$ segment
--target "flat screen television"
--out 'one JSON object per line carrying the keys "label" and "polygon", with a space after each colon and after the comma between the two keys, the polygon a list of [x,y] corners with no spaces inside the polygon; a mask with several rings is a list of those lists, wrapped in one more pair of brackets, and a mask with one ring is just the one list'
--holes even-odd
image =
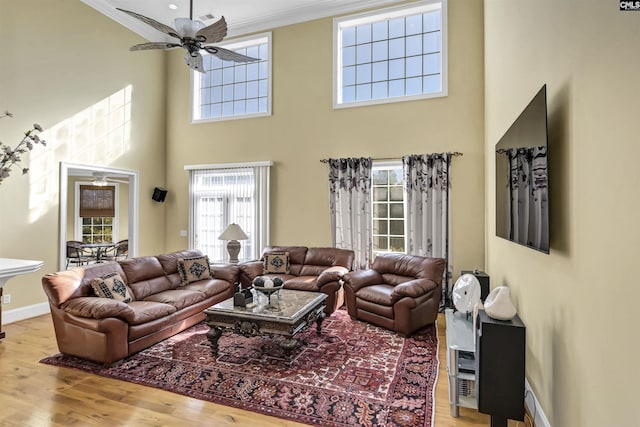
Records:
{"label": "flat screen television", "polygon": [[496,145],[495,155],[496,159],[496,235],[511,241],[548,254],[549,250],[549,211],[548,188],[548,139],[546,85],[543,85]]}

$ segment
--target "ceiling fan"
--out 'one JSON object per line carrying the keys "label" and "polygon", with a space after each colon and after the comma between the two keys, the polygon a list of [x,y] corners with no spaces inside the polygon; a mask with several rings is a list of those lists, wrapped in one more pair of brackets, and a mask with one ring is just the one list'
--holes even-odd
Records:
{"label": "ceiling fan", "polygon": [[190,18],[175,18],[174,23],[175,29],[170,27],[155,20],[131,11],[115,8],[133,17],[172,37],[177,38],[181,42],[151,42],[135,45],[130,48],[131,51],[158,49],[172,49],[180,47],[186,49],[185,61],[190,68],[204,73],[202,57],[200,51],[203,50],[223,60],[238,62],[251,62],[259,59],[254,58],[219,47],[204,44],[221,42],[227,34],[227,26],[224,16],[209,26],[198,20],[193,20],[193,0],[190,0]]}
{"label": "ceiling fan", "polygon": [[92,174],[94,178],[93,183],[93,185],[98,186],[105,186],[109,184],[111,182],[125,184],[129,184],[129,182],[124,180],[120,180],[106,177],[108,173],[95,171]]}

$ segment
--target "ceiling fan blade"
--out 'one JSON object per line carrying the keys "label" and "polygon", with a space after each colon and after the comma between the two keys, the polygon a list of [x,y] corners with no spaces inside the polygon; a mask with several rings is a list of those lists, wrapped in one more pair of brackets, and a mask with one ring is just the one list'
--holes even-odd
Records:
{"label": "ceiling fan blade", "polygon": [[123,184],[129,184],[129,181],[119,180],[118,179],[106,178],[107,182],[111,182]]}
{"label": "ceiling fan blade", "polygon": [[149,25],[158,30],[171,36],[176,38],[181,39],[181,38],[174,29],[153,19],[147,17],[134,12],[118,8],[116,9],[129,15]]}
{"label": "ceiling fan blade", "polygon": [[149,42],[132,46],[129,50],[132,51],[144,50],[159,49],[171,49],[176,48],[182,45],[174,43],[158,42]]}
{"label": "ceiling fan blade", "polygon": [[260,58],[255,58],[240,54],[224,48],[209,46],[202,47],[209,53],[214,55],[223,60],[229,61],[240,62],[249,62],[258,61]]}
{"label": "ceiling fan blade", "polygon": [[196,34],[196,37],[199,41],[207,43],[214,43],[222,41],[227,34],[227,24],[223,15],[219,20],[208,26],[199,30]]}

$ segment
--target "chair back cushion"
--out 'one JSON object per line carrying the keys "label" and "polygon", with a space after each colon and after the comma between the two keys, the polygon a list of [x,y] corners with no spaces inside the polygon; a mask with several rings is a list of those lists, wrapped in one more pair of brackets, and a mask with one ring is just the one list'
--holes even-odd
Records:
{"label": "chair back cushion", "polygon": [[301,270],[300,275],[305,276],[314,275],[318,276],[325,270],[330,267],[337,266],[344,267],[348,270],[351,271],[354,256],[354,252],[350,250],[331,248],[308,248],[304,261],[304,265]]}
{"label": "chair back cushion", "polygon": [[380,254],[375,259],[371,268],[382,275],[385,283],[396,285],[412,279],[421,278],[427,278],[441,285],[445,266],[445,260],[441,258],[432,258],[413,255],[397,254]]}
{"label": "chair back cushion", "polygon": [[125,273],[129,286],[133,292],[136,300],[144,300],[149,295],[171,289],[171,284],[165,275],[163,268],[158,259],[152,256],[145,256],[124,260],[118,262]]}

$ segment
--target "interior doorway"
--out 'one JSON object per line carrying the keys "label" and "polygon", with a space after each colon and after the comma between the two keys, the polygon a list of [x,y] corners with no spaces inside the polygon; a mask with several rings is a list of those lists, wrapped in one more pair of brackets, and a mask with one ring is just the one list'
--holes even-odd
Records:
{"label": "interior doorway", "polygon": [[69,215],[74,215],[69,210],[69,197],[75,197],[69,194],[69,182],[75,178],[91,180],[102,176],[113,177],[124,185],[128,185],[128,225],[129,257],[137,256],[138,246],[139,191],[139,172],[132,170],[113,168],[101,166],[60,162],[60,178],[59,227],[59,271],[66,269],[66,243],[68,239],[68,233]]}

